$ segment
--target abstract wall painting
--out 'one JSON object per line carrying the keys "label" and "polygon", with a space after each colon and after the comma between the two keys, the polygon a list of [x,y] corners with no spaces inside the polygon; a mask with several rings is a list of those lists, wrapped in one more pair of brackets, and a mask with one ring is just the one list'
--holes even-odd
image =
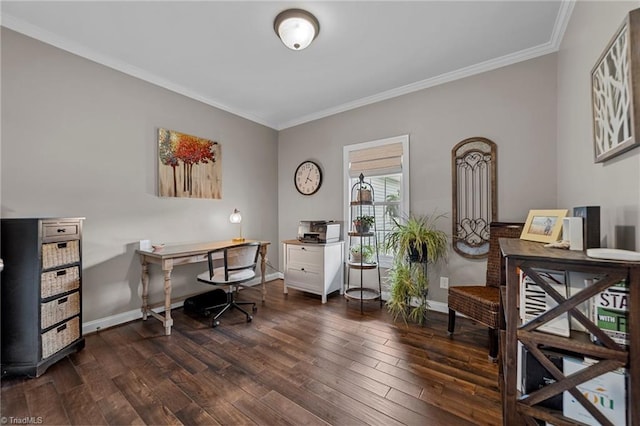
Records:
{"label": "abstract wall painting", "polygon": [[170,130],[158,128],[158,194],[162,197],[174,197],[220,199],[222,186],[221,179],[222,175],[221,164],[221,148],[218,142]]}
{"label": "abstract wall painting", "polygon": [[636,9],[630,12],[597,62],[591,73],[594,146],[596,163],[603,162],[639,145],[640,143],[640,9]]}

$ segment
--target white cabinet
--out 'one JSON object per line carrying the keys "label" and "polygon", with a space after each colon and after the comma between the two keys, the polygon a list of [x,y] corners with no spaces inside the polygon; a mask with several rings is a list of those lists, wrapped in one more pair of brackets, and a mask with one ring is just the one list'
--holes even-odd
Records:
{"label": "white cabinet", "polygon": [[339,242],[322,244],[308,243],[303,243],[297,240],[283,241],[284,249],[284,293],[288,294],[288,287],[322,296],[322,303],[326,303],[328,294],[338,289],[342,295],[343,285],[343,276],[344,242]]}

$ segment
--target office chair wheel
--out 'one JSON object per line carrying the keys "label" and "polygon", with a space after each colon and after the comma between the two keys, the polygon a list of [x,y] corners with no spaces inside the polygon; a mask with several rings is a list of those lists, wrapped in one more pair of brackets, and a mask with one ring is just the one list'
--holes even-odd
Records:
{"label": "office chair wheel", "polygon": [[213,321],[212,322],[212,328],[215,328],[220,325],[220,321],[219,320],[215,320]]}
{"label": "office chair wheel", "polygon": [[253,322],[252,321],[253,317],[251,316],[247,316],[247,323]]}
{"label": "office chair wheel", "polygon": [[258,310],[257,306],[254,305],[252,309],[252,310],[254,313],[258,311]]}

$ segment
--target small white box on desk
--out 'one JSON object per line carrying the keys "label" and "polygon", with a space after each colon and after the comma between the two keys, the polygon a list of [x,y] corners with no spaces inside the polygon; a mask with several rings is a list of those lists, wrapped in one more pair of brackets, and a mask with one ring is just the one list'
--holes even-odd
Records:
{"label": "small white box on desk", "polygon": [[144,251],[152,251],[152,247],[151,242],[150,240],[140,240],[139,245],[139,250]]}
{"label": "small white box on desk", "polygon": [[584,249],[583,236],[583,225],[581,217],[564,217],[563,220],[562,236],[562,240],[569,241],[570,245],[570,250],[580,251]]}

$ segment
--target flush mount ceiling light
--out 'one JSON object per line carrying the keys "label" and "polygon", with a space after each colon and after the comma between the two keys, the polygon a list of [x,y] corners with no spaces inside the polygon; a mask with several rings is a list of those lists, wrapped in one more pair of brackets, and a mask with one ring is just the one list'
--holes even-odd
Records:
{"label": "flush mount ceiling light", "polygon": [[285,45],[292,50],[301,50],[309,46],[319,32],[319,24],[317,19],[310,13],[304,10],[298,9],[288,9],[278,14],[274,22],[274,29],[276,33]]}

